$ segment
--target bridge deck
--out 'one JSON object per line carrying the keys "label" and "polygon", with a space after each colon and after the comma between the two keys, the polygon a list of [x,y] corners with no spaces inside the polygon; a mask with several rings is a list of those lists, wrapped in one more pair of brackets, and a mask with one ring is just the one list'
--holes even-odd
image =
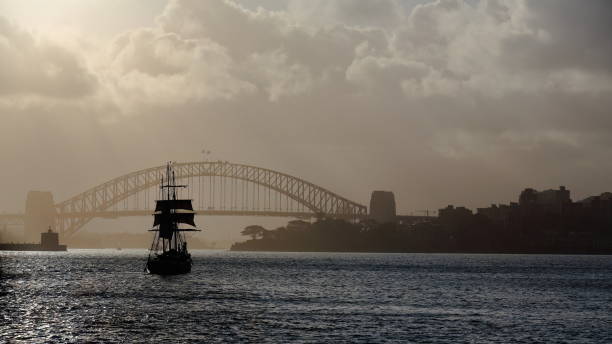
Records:
{"label": "bridge deck", "polygon": [[[221,216],[260,216],[283,217],[311,218],[316,216],[313,212],[291,212],[269,211],[258,211],[236,210],[219,210],[209,209],[207,210],[195,210],[196,215]],[[64,213],[59,216],[64,217],[77,217],[88,216],[100,218],[136,217],[137,216],[152,216],[152,210],[130,210],[114,211],[106,211],[87,213]]]}

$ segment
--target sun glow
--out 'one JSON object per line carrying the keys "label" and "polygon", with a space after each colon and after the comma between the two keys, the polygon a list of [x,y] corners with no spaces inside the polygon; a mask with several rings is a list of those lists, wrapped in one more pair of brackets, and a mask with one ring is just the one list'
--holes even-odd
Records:
{"label": "sun glow", "polygon": [[66,32],[86,33],[90,35],[94,34],[100,37],[111,37],[121,32],[135,27],[152,25],[156,16],[161,12],[167,1],[163,0],[143,1],[128,0],[124,1],[116,0],[99,1],[93,0],[57,0],[53,1],[37,0],[0,0],[0,15],[5,17],[31,30],[44,34],[56,35]]}

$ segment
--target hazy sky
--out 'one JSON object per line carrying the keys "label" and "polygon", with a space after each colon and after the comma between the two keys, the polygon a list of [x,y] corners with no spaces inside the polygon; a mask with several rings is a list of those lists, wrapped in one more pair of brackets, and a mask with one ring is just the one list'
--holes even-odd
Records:
{"label": "hazy sky", "polygon": [[474,207],[516,200],[522,187],[541,189],[567,185],[576,199],[612,189],[612,5],[611,1],[347,1],[206,1],[64,0],[54,1],[0,0],[0,141],[1,175],[0,210],[21,211],[28,189],[52,190],[57,201],[127,172],[162,164],[167,160],[198,160],[203,147],[214,151],[213,158],[253,164],[293,174],[367,205],[372,189],[394,190],[400,212],[458,204]]}

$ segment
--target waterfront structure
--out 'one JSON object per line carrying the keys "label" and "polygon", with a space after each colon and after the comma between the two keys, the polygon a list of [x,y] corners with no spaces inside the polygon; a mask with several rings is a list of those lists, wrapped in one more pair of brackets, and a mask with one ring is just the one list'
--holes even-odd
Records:
{"label": "waterfront structure", "polygon": [[[581,201],[573,202],[570,196],[570,190],[562,186],[558,189],[540,191],[530,188],[525,189],[520,193],[518,202],[513,202],[507,205],[501,204],[483,208],[478,208],[476,215],[488,221],[493,227],[510,231],[514,238],[524,238],[520,240],[538,240],[543,247],[553,247],[557,250],[572,252],[604,252],[612,247],[612,193],[605,192],[597,196],[591,196]],[[439,211],[439,220],[448,223],[457,223],[457,209],[461,209],[458,213],[468,214],[461,207],[455,208],[451,206]]]}
{"label": "waterfront structure", "polygon": [[47,231],[40,234],[40,243],[37,244],[33,243],[0,243],[0,250],[19,251],[67,251],[67,245],[60,245],[59,240],[59,233],[55,232],[49,227]]}

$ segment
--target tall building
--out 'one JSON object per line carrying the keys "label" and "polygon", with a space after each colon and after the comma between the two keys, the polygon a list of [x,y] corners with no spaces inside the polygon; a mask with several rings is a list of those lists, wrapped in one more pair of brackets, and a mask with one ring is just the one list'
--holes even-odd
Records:
{"label": "tall building", "polygon": [[570,191],[563,186],[562,186],[557,190],[551,189],[538,192],[536,189],[528,188],[522,191],[519,197],[519,203],[521,207],[540,206],[561,210],[564,205],[571,204]]}
{"label": "tall building", "polygon": [[470,218],[473,214],[471,210],[466,208],[462,206],[458,207],[454,207],[453,205],[448,205],[447,207],[438,210],[438,217],[441,221],[448,222],[453,222],[461,219]]}

